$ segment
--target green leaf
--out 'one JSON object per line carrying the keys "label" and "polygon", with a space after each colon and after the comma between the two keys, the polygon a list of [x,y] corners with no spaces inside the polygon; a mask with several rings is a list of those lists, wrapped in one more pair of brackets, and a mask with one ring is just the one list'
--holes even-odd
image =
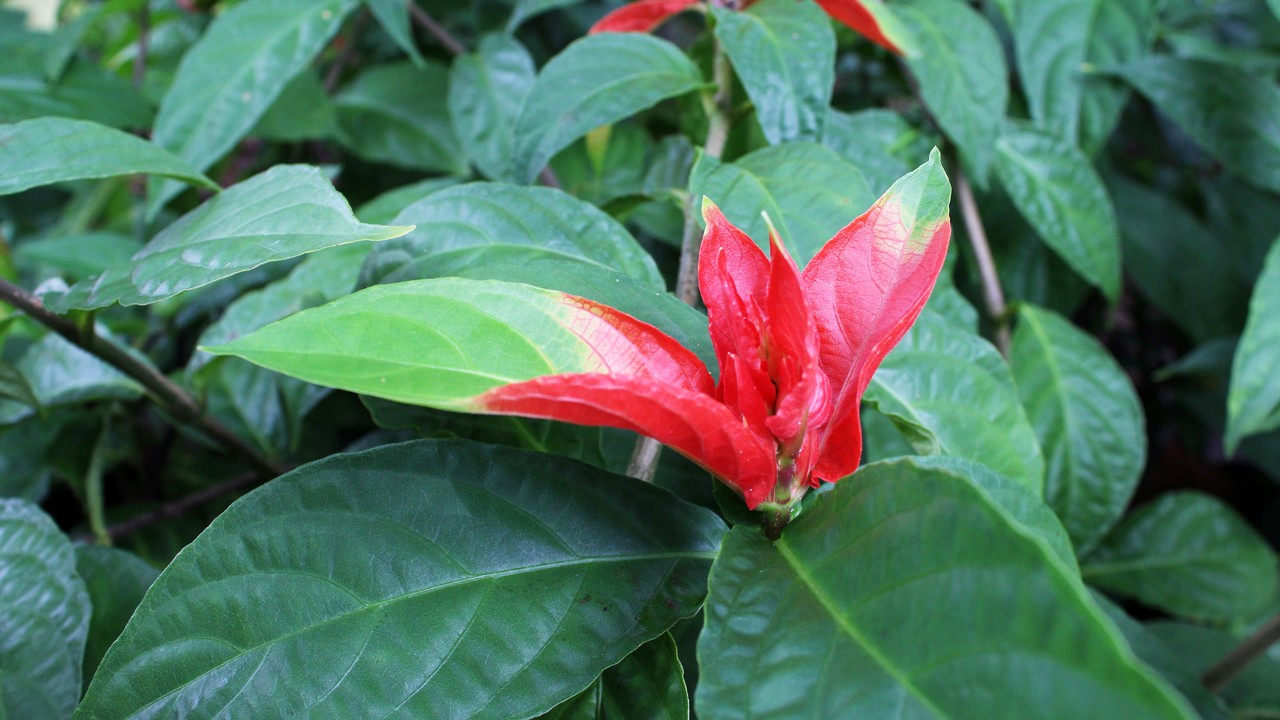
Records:
{"label": "green leaf", "polygon": [[552,156],[592,129],[624,119],[665,99],[684,94],[703,86],[703,79],[697,68],[677,47],[666,41],[635,33],[602,33],[581,38],[553,57],[541,71],[521,109],[516,125],[514,154],[508,175],[517,182],[528,183],[545,167]]}
{"label": "green leaf", "polygon": [[[57,82],[48,82],[44,76],[42,58],[37,56],[0,59],[0,122],[8,123],[51,116],[77,118],[119,128],[146,127],[151,123],[152,106],[124,80],[104,69],[90,64],[74,63]],[[9,53],[16,49],[0,45],[0,52]]]}
{"label": "green leaf", "polygon": [[1269,80],[1232,65],[1207,61],[1160,56],[1153,56],[1114,68],[1113,72],[1128,82],[1229,169],[1256,186],[1280,192],[1280,128],[1274,121],[1280,114],[1280,90]]}
{"label": "green leaf", "polygon": [[51,331],[27,349],[15,365],[26,380],[40,406],[49,407],[95,401],[139,398],[143,389],[135,382],[110,365]]}
{"label": "green leaf", "polygon": [[456,177],[431,178],[401,186],[385,192],[366,202],[354,211],[360,222],[386,225],[391,223],[404,209],[431,194],[438,191],[461,183],[463,179]]}
{"label": "green leaf", "polygon": [[1021,305],[1009,360],[1022,403],[1035,431],[1046,460],[1045,498],[1067,529],[1079,553],[1087,553],[1119,519],[1137,487],[1146,460],[1146,430],[1141,404],[1127,375],[1098,341],[1052,311]]}
{"label": "green leaf", "polygon": [[542,716],[542,720],[626,720],[630,719],[667,720],[687,720],[689,716],[689,700],[675,642],[670,633],[665,633],[656,639],[641,646],[618,664],[608,669],[584,691]]}
{"label": "green leaf", "polygon": [[294,77],[283,89],[249,133],[252,136],[279,142],[298,142],[314,139],[327,139],[337,135],[337,118],[334,106],[317,74],[313,71],[303,71]]}
{"label": "green leaf", "polygon": [[1122,235],[1126,271],[1144,296],[1196,341],[1202,342],[1239,333],[1247,311],[1249,282],[1236,271],[1234,257],[1240,249],[1226,232],[1213,232],[1168,193],[1161,192],[1114,175],[1108,180],[1116,201]]}
{"label": "green leaf", "polygon": [[366,282],[389,282],[438,276],[437,266],[450,261],[451,256],[468,254],[479,247],[523,249],[530,256],[565,257],[629,275],[651,289],[660,290],[666,286],[651,257],[617,221],[599,209],[556,189],[491,183],[472,183],[435,192],[404,210],[393,222],[413,225],[417,227],[393,242],[376,245],[365,271]]}
{"label": "green leaf", "polygon": [[1045,464],[1034,431],[1020,403],[1008,368],[994,347],[974,333],[955,326],[931,312],[924,312],[896,348],[888,355],[872,379],[864,399],[895,422],[921,454],[951,455],[973,460],[1040,494],[1044,483]]}
{"label": "green leaf", "polygon": [[1220,500],[1195,492],[1176,492],[1163,495],[1137,510],[1116,527],[1082,563],[1085,580],[1096,586],[1188,618],[1216,621],[1248,620],[1273,598],[1277,588],[1276,557],[1262,537]]}
{"label": "green leaf", "polygon": [[873,195],[878,197],[898,179],[912,170],[914,166],[899,154],[906,148],[914,156],[926,155],[932,146],[920,131],[912,126],[896,112],[874,108],[851,113],[830,110],[824,128],[822,144],[836,152],[841,158],[857,167],[867,180]]}
{"label": "green leaf", "polygon": [[[620,200],[614,207],[624,208],[619,218],[632,221],[634,216],[622,214],[642,201],[639,196],[647,194],[647,173],[653,172],[652,182],[657,183],[680,173],[678,149],[673,154],[670,143],[664,150],[669,154],[654,156],[656,148],[647,131],[635,123],[603,126],[559,153],[552,159],[550,167],[565,191],[585,201],[601,207]],[[664,195],[673,202],[666,206],[674,208],[680,204],[677,193],[683,191],[687,184],[689,165],[685,165],[685,178],[678,186],[654,187],[655,195]],[[669,167],[655,167],[651,162],[652,156]],[[672,236],[678,243],[681,232],[677,230]],[[692,145],[687,159],[692,162]]]}
{"label": "green leaf", "polygon": [[516,0],[509,20],[507,24],[507,31],[512,34],[526,21],[539,14],[558,8],[566,7],[580,3],[583,0]]}
{"label": "green leaf", "polygon": [[714,33],[752,102],[765,137],[771,145],[794,140],[820,140],[830,103],[834,81],[836,43],[831,21],[815,3],[796,3],[789,0],[763,0],[744,11],[712,4],[710,13],[715,20]]}
{"label": "green leaf", "polygon": [[166,228],[132,258],[131,262],[73,286],[65,295],[46,297],[46,304],[57,313],[72,309],[95,309],[113,304],[136,305],[153,303],[272,262],[285,260],[333,246],[356,242],[383,240],[404,234],[409,228],[360,224],[354,217],[344,198],[336,192],[318,169],[307,166],[278,165],[217,195]]}
{"label": "green leaf", "polygon": [[34,187],[75,180],[103,178],[138,173],[167,176],[206,188],[219,189],[215,183],[162,148],[125,132],[87,121],[49,117],[0,126],[0,195],[16,193]]}
{"label": "green leaf", "polygon": [[84,581],[92,607],[83,662],[83,676],[86,682],[93,677],[102,658],[123,629],[147,590],[160,572],[133,554],[116,548],[90,545],[75,546],[76,571]]}
{"label": "green leaf", "polygon": [[49,236],[23,243],[14,249],[14,258],[18,265],[25,270],[37,265],[44,266],[69,279],[76,280],[99,274],[114,266],[126,264],[141,247],[141,243],[130,236],[108,231],[100,231],[81,234]]}
{"label": "green leaf", "polygon": [[18,368],[5,362],[0,362],[0,400],[11,401],[33,408],[39,407],[39,401],[26,378]]}
{"label": "green leaf", "polygon": [[690,191],[696,196],[706,196],[718,205],[729,220],[751,236],[763,247],[767,247],[767,228],[760,212],[767,212],[795,260],[802,266],[837,232],[867,210],[876,199],[860,171],[827,148],[813,143],[797,142],[763,148],[741,157],[732,163],[722,163],[710,156],[702,155],[695,165],[690,180]]}
{"label": "green leaf", "polygon": [[1232,364],[1227,417],[1226,448],[1227,454],[1234,454],[1242,438],[1280,427],[1280,378],[1275,371],[1280,359],[1280,241],[1276,241],[1269,253],[1262,273],[1254,289],[1247,322]]}
{"label": "green leaf", "polygon": [[421,66],[424,62],[414,40],[409,11],[409,0],[364,0],[365,4],[381,26],[391,38],[410,58],[417,65]]}
{"label": "green leaf", "polygon": [[90,621],[89,597],[75,569],[75,560],[70,542],[49,517],[36,506],[22,500],[0,500],[0,607],[5,609],[0,615],[0,669],[0,715],[27,720],[61,720],[70,716],[79,698],[81,687],[81,663]]}
{"label": "green leaf", "polygon": [[6,427],[0,427],[0,498],[19,498],[35,502],[43,499],[49,488],[50,470],[46,458],[62,427],[61,420],[38,417],[31,417]]}
{"label": "green leaf", "polygon": [[707,720],[754,717],[927,717],[950,718],[1045,717],[1192,718],[1190,708],[1132,654],[1072,574],[1042,542],[1021,530],[981,492],[954,475],[901,463],[867,467],[825,492],[771,544],[755,528],[739,525],[730,532],[711,572],[705,627],[699,642],[698,716]]}
{"label": "green leaf", "polygon": [[[1255,659],[1222,688],[1222,697],[1234,711],[1234,717],[1242,720],[1250,718],[1271,718],[1280,715],[1280,686],[1275,681],[1280,675],[1280,657],[1273,646],[1270,652]],[[1202,626],[1170,621],[1157,621],[1147,624],[1147,629],[1172,651],[1174,657],[1198,677],[1239,645],[1240,640],[1224,632]]]}
{"label": "green leaf", "polygon": [[983,16],[961,0],[912,0],[894,7],[895,14],[905,23],[924,50],[914,57],[907,57],[905,61],[918,82],[921,97],[942,129],[956,144],[972,170],[974,183],[985,187],[993,159],[992,148],[1000,134],[1008,101],[1008,73],[1001,43],[994,30]]}
{"label": "green leaf", "polygon": [[515,120],[536,78],[536,68],[532,57],[522,44],[510,35],[493,34],[483,37],[477,50],[454,60],[449,80],[448,107],[453,126],[459,134],[466,156],[479,171],[490,178],[501,178],[509,166],[514,148]]}
{"label": "green leaf", "polygon": [[1040,237],[1074,270],[1096,287],[1113,303],[1118,299],[1121,280],[1121,254],[1115,214],[1105,188],[1083,152],[1048,135],[1033,130],[1010,126],[996,145],[996,173],[1018,210],[1036,230]]}
{"label": "green leaf", "polygon": [[44,60],[45,77],[51,82],[56,82],[61,76],[83,42],[85,36],[97,22],[105,9],[104,5],[93,5],[84,8],[68,21],[58,26],[53,32],[48,44]]}
{"label": "green leaf", "polygon": [[[305,68],[337,31],[346,15],[358,5],[358,0],[248,0],[218,14],[203,36],[183,57],[172,84],[164,96],[155,123],[152,141],[171,150],[197,170],[206,170],[237,144],[265,113],[293,77]],[[181,189],[174,182],[150,182],[147,215],[153,215]]]}
{"label": "green leaf", "polygon": [[393,64],[375,66],[360,75],[337,95],[335,103],[344,144],[365,159],[410,169],[465,174],[465,164],[461,149],[443,99],[449,92],[448,70],[440,63],[428,62],[419,67],[407,62]]}
{"label": "green leaf", "polygon": [[556,457],[459,441],[419,441],[330,458],[302,467],[241,498],[176,558],[158,579],[95,676],[77,717],[166,717],[182,710],[190,717],[212,717],[221,712],[254,717],[436,715],[442,707],[463,718],[534,717],[583,689],[600,673],[699,608],[724,527],[717,517],[649,485]]}

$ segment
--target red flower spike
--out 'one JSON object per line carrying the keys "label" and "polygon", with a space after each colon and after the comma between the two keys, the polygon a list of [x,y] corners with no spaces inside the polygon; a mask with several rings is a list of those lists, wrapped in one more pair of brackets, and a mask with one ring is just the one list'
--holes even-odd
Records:
{"label": "red flower spike", "polygon": [[633,32],[648,33],[670,17],[697,4],[699,0],[639,0],[611,12],[595,23],[589,30],[589,34],[604,32]]}

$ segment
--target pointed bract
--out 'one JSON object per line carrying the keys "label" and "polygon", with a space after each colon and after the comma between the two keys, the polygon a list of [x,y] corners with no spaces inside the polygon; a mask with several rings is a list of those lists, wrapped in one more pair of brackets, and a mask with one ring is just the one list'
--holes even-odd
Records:
{"label": "pointed bract", "polygon": [[828,15],[875,43],[899,55],[915,56],[917,51],[910,33],[880,0],[815,0]]}
{"label": "pointed bract", "polygon": [[639,0],[611,12],[595,23],[589,30],[589,34],[604,32],[633,32],[648,33],[670,17],[697,4],[699,0]]}

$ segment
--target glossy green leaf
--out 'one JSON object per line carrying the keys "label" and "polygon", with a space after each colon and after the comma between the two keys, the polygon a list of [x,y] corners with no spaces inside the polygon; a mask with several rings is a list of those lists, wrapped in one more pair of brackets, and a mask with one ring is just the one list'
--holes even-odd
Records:
{"label": "glossy green leaf", "polygon": [[[236,145],[264,114],[292,78],[307,66],[337,31],[346,15],[359,5],[358,0],[247,0],[217,15],[213,23],[192,48],[184,54],[172,84],[164,96],[157,115],[152,138],[159,145],[175,152],[180,158],[198,170],[206,170]],[[181,189],[173,182],[153,182],[149,184],[148,213],[154,213]]]}
{"label": "glossy green leaf", "polygon": [[[670,156],[657,156],[653,158],[676,165],[656,168],[649,162],[655,151],[655,145],[646,130],[637,124],[607,125],[594,131],[585,138],[572,144],[553,158],[550,167],[564,190],[581,199],[601,207],[620,200],[615,207],[628,208],[636,203],[641,195],[647,194],[646,182],[648,173],[654,172],[654,182],[660,182],[659,173],[669,178],[679,173],[680,158],[677,150]],[[687,186],[687,165],[684,183],[657,188],[657,195],[669,194],[673,206],[679,204],[676,187],[681,191]],[[678,241],[681,233],[677,230],[670,239]],[[691,165],[692,153],[688,156]]]}
{"label": "glossy green leaf", "polygon": [[690,192],[710,198],[733,224],[747,233],[763,247],[767,247],[767,228],[760,213],[767,212],[797,263],[802,266],[837,232],[867,210],[876,199],[859,170],[827,148],[813,143],[798,142],[767,147],[748,154],[731,163],[722,163],[708,156],[702,156],[695,165],[690,180]]}
{"label": "glossy green leaf", "polygon": [[821,139],[834,84],[835,34],[825,13],[815,3],[796,3],[789,0],[762,0],[743,11],[711,4],[711,14],[715,21],[714,33],[753,104],[764,136],[771,145],[794,140],[817,140]]}
{"label": "glossy green leaf", "polygon": [[40,403],[24,374],[16,367],[6,362],[0,362],[0,400],[7,403],[14,402],[32,408],[38,407]]}
{"label": "glossy green leaf", "polygon": [[110,365],[51,331],[27,349],[15,365],[26,380],[40,406],[48,407],[94,401],[138,398],[143,392],[138,384]]}
{"label": "glossy green leaf", "polygon": [[536,78],[536,68],[532,57],[522,44],[510,35],[493,34],[484,36],[475,52],[456,58],[451,69],[448,97],[448,110],[469,160],[482,173],[491,178],[501,178],[509,166],[514,148],[515,120]]}
{"label": "glossy green leaf", "polygon": [[1045,497],[1067,529],[1079,553],[1088,552],[1119,519],[1137,487],[1146,460],[1146,429],[1141,404],[1127,375],[1098,341],[1052,311],[1021,305],[1010,355],[1010,364],[1022,403],[1035,431],[1046,461]]}
{"label": "glossy green leaf", "polygon": [[126,264],[143,245],[131,236],[107,231],[80,234],[49,236],[25,242],[14,249],[14,258],[20,268],[30,269],[36,266],[43,266],[70,280],[77,280],[100,274],[113,266]]}
{"label": "glossy green leaf", "polygon": [[841,158],[857,167],[864,175],[873,194],[877,197],[885,191],[898,179],[912,170],[914,166],[899,154],[905,149],[912,149],[917,157],[926,155],[932,146],[922,133],[893,111],[876,108],[850,113],[830,110],[824,128],[822,144],[836,152]]}
{"label": "glossy green leaf", "polygon": [[1274,121],[1280,114],[1280,89],[1267,79],[1230,64],[1163,56],[1153,56],[1115,68],[1113,72],[1123,78],[1229,169],[1256,186],[1280,192],[1280,128]]}
{"label": "glossy green leaf", "polygon": [[687,720],[689,716],[689,700],[675,642],[669,632],[641,646],[618,664],[608,669],[586,690],[542,716],[540,720]]}
{"label": "glossy green leaf", "polygon": [[996,174],[1018,209],[1046,243],[1069,265],[1113,302],[1118,298],[1121,279],[1121,252],[1115,214],[1105,188],[1086,156],[1080,150],[1041,132],[1010,126],[996,144]]}
{"label": "glossy green leaf", "polygon": [[461,441],[420,441],[327,458],[283,476],[236,502],[165,569],[102,664],[76,717],[215,717],[221,713],[265,717],[435,715],[443,707],[459,718],[534,717],[582,690],[605,669],[699,608],[724,526],[711,512],[683,503],[661,489],[564,459]]}
{"label": "glossy green leaf", "polygon": [[1037,125],[1071,144],[1077,144],[1092,153],[1101,147],[1111,133],[1127,98],[1127,88],[1089,72],[1096,68],[1143,58],[1152,45],[1157,27],[1156,4],[1151,0],[1006,0],[1010,8],[1017,66],[1032,117]]}
{"label": "glossy green leaf", "polygon": [[130,552],[114,548],[94,545],[80,545],[75,547],[76,572],[83,579],[92,607],[83,662],[83,676],[86,682],[92,678],[102,658],[123,629],[147,590],[160,572]]}
{"label": "glossy green leaf", "polygon": [[151,123],[152,108],[127,81],[104,69],[88,64],[75,63],[55,82],[47,81],[44,75],[42,55],[28,54],[0,44],[0,51],[9,57],[0,60],[0,122],[10,123],[50,116],[76,118],[119,128],[146,127]]}
{"label": "glossy green leaf", "polygon": [[[1233,711],[1236,719],[1268,718],[1280,715],[1280,685],[1275,681],[1280,675],[1280,656],[1273,645],[1271,650],[1245,667],[1222,688],[1222,696]],[[1198,625],[1171,621],[1158,621],[1147,624],[1147,630],[1169,648],[1178,660],[1186,666],[1190,672],[1200,675],[1238,646],[1241,640],[1225,632]]]}
{"label": "glossy green leaf", "polygon": [[1020,403],[1009,369],[994,347],[974,333],[955,326],[933,313],[924,312],[897,347],[888,355],[871,381],[865,399],[870,405],[892,418],[921,454],[952,455],[976,461],[1039,494],[1043,489],[1045,464],[1032,427]]}
{"label": "glossy green leaf", "polygon": [[409,9],[409,3],[413,0],[364,0],[365,5],[390,37],[410,58],[416,64],[421,65],[423,60],[414,40]]}
{"label": "glossy green leaf", "polygon": [[440,178],[431,178],[388,190],[356,208],[355,214],[362,223],[389,225],[405,208],[433,193],[461,183],[463,179],[456,177],[442,177]]}
{"label": "glossy green leaf", "polygon": [[1233,257],[1239,250],[1228,233],[1213,231],[1170,195],[1114,175],[1108,183],[1115,199],[1122,235],[1126,271],[1141,293],[1193,339],[1202,342],[1240,333],[1247,310],[1249,281],[1237,273]]}
{"label": "glossy green leaf", "polygon": [[521,109],[516,125],[514,154],[508,175],[518,182],[527,183],[534,179],[554,154],[594,128],[626,118],[664,99],[684,94],[702,86],[703,80],[697,68],[677,47],[666,41],[635,33],[602,33],[577,40],[551,59],[542,69]]}
{"label": "glossy green leaf", "polygon": [[444,101],[449,91],[448,70],[440,63],[428,62],[419,67],[407,62],[374,66],[360,75],[336,96],[335,103],[344,143],[358,155],[366,159],[411,169],[465,174],[465,165],[461,149]]}
{"label": "glossy green leaf", "polygon": [[477,248],[505,246],[527,250],[528,256],[566,257],[631,276],[655,291],[666,287],[651,257],[617,221],[596,207],[552,188],[514,186],[496,183],[472,183],[435,192],[404,210],[393,222],[417,227],[394,242],[376,244],[366,267],[365,282],[387,282],[440,276],[436,268],[450,261],[450,256],[468,253]]}
{"label": "glossy green leaf", "polygon": [[132,258],[131,263],[110,270],[95,279],[80,282],[64,295],[45,298],[48,306],[58,312],[73,308],[92,309],[115,304],[133,305],[153,303],[269,263],[289,259],[337,245],[398,237],[410,228],[360,224],[354,217],[344,198],[336,192],[318,169],[307,166],[278,165],[217,195],[166,228]]}
{"label": "glossy green leaf", "polygon": [[1071,572],[1043,544],[1017,526],[980,491],[955,475],[901,463],[867,467],[823,494],[771,544],[755,528],[739,525],[730,532],[712,570],[704,630],[699,642],[698,716],[707,720],[754,717],[851,718],[906,717],[937,718],[1060,717],[1192,718],[1192,710],[1132,654]]}
{"label": "glossy green leaf", "polygon": [[984,187],[993,159],[993,147],[1001,132],[1008,100],[1008,73],[1000,40],[986,19],[962,0],[912,0],[894,7],[895,14],[908,26],[923,50],[905,61],[918,82],[920,94],[934,119],[959,148],[962,156],[972,169],[974,182]]}
{"label": "glossy green leaf", "polygon": [[0,500],[0,609],[0,639],[0,716],[30,720],[60,720],[69,717],[79,698],[81,687],[81,657],[84,651],[90,616],[89,598],[75,568],[75,559],[70,541],[38,507],[22,500]]}
{"label": "glossy green leaf", "polygon": [[96,123],[66,118],[47,117],[0,126],[0,195],[20,192],[30,188],[73,180],[92,179],[139,173],[167,176],[207,188],[218,189],[216,184],[165,150],[133,135]]}
{"label": "glossy green leaf", "polygon": [[1247,322],[1232,364],[1227,416],[1226,447],[1228,454],[1234,453],[1242,438],[1280,427],[1280,376],[1276,371],[1280,358],[1280,242],[1276,242],[1268,256],[1262,273],[1254,289]]}
{"label": "glossy green leaf", "polygon": [[1082,561],[1084,577],[1093,585],[1184,617],[1215,621],[1248,620],[1274,597],[1277,587],[1276,557],[1263,538],[1222,502],[1210,496],[1192,492],[1167,493],[1138,509],[1123,521]]}

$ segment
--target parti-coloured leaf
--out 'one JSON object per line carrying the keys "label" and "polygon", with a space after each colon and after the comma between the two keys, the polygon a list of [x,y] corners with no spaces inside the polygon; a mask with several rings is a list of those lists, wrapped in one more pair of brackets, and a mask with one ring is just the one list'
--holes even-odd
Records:
{"label": "parti-coloured leaf", "polygon": [[0,195],[14,193],[35,187],[74,180],[93,179],[138,173],[166,176],[207,188],[218,189],[216,184],[162,148],[125,132],[91,122],[66,118],[47,117],[0,126]]}
{"label": "parti-coloured leaf", "polygon": [[1098,341],[1052,311],[1021,305],[1009,360],[1022,403],[1035,431],[1046,462],[1045,499],[1063,521],[1079,554],[1087,553],[1119,519],[1137,487],[1146,459],[1146,430],[1141,404],[1127,375]]}
{"label": "parti-coloured leaf", "polygon": [[900,55],[911,57],[920,52],[919,44],[910,31],[885,4],[882,0],[817,0],[818,4],[831,16],[876,44]]}
{"label": "parti-coloured leaf", "polygon": [[1261,275],[1254,289],[1245,329],[1237,348],[1232,366],[1228,404],[1226,447],[1228,454],[1234,453],[1242,438],[1280,427],[1280,375],[1276,371],[1280,358],[1280,241],[1276,241],[1268,255]]}
{"label": "parti-coloured leaf", "polygon": [[655,487],[553,456],[456,441],[419,441],[331,457],[301,468],[238,500],[166,568],[105,658],[77,714],[78,718],[245,715],[254,717],[434,715],[442,707],[463,718],[534,717],[579,692],[603,671],[699,608],[724,527],[718,518]]}
{"label": "parti-coloured leaf", "polygon": [[1181,698],[1134,656],[1076,578],[1042,542],[1010,521],[983,493],[953,474],[898,463],[866,468],[823,494],[771,544],[757,529],[741,524],[730,532],[711,572],[705,627],[699,642],[698,716],[711,720],[757,717],[944,717],[948,718],[1051,717],[1193,718],[1194,714]]}

